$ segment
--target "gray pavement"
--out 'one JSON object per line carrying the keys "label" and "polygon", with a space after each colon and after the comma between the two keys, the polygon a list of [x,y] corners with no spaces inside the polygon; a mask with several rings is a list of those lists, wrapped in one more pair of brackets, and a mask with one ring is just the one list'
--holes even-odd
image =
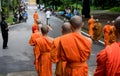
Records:
{"label": "gray pavement", "polygon": [[[28,42],[32,32],[31,29],[33,22],[33,17],[32,19],[33,14],[36,9],[34,6],[30,6],[32,7],[29,7],[28,14],[29,12],[29,17],[27,23],[22,23],[14,25],[10,27],[9,35],[9,39],[8,46],[9,48],[5,50],[2,49],[2,38],[0,33],[0,44],[1,42],[0,47],[0,76],[37,76],[34,66],[33,61],[34,61],[33,48],[34,47],[29,46]],[[89,76],[93,76],[93,72],[96,64],[96,55],[100,50],[104,48],[104,46],[102,44],[93,42],[92,49],[92,51],[90,59],[88,60],[89,68]],[[63,23],[63,21],[58,18],[57,18],[53,16],[52,16],[50,20],[49,21],[50,24],[53,29],[53,31],[50,31],[49,34],[51,37],[56,37],[60,35],[61,35],[61,26]],[[42,20],[42,23],[45,23],[46,20],[44,12],[37,11],[39,12],[40,19]],[[54,74],[55,65],[54,63],[53,68],[53,72]]]}

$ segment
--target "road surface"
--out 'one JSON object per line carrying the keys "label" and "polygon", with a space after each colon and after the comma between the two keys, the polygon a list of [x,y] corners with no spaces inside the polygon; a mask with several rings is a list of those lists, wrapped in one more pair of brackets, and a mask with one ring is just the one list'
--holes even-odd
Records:
{"label": "road surface", "polygon": [[[33,18],[32,16],[34,12],[36,9],[36,7],[34,6],[29,6],[28,14],[29,14],[28,20],[27,23],[23,23],[17,24],[11,26],[9,32],[9,36],[8,49],[2,49],[2,37],[0,33],[0,76],[37,76],[37,74],[36,74],[33,62],[34,61],[33,48],[33,47],[28,44],[30,37],[32,32],[31,29],[33,22]],[[92,52],[89,61],[88,59],[89,69],[89,76],[93,76],[93,72],[96,64],[96,55],[100,50],[104,48],[104,45],[100,44],[102,43],[97,43],[93,42],[92,48]],[[52,16],[50,20],[49,21],[50,24],[53,29],[53,31],[50,31],[49,34],[50,36],[55,38],[56,37],[60,36],[61,34],[61,26],[63,23],[64,22],[60,19],[56,17]],[[44,12],[38,10],[39,15],[42,22],[43,23],[47,22],[46,21],[46,20]],[[53,64],[53,74],[55,69],[55,64]]]}

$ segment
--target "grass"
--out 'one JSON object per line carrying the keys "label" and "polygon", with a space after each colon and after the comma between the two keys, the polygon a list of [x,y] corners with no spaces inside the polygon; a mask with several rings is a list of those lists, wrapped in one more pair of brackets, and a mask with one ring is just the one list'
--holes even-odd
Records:
{"label": "grass", "polygon": [[109,10],[112,12],[120,12],[120,7],[114,7]]}
{"label": "grass", "polygon": [[90,6],[90,9],[93,10],[101,10],[101,7]]}
{"label": "grass", "polygon": [[109,10],[101,10],[97,11],[95,10],[91,10],[91,14],[96,14],[105,13],[109,13],[111,11]]}
{"label": "grass", "polygon": [[0,74],[0,76],[4,76],[2,75]]}

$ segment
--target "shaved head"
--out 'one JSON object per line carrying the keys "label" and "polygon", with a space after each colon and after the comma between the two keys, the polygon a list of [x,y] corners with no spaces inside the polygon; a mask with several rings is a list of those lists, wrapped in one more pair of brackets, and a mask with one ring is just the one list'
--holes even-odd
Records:
{"label": "shaved head", "polygon": [[37,13],[37,11],[34,12]]}
{"label": "shaved head", "polygon": [[95,16],[91,15],[91,19],[92,18]]}
{"label": "shaved head", "polygon": [[49,30],[49,28],[45,25],[41,27],[41,31],[43,35],[44,35],[48,34]]}
{"label": "shaved head", "polygon": [[119,16],[115,19],[118,20],[120,19],[120,16]]}
{"label": "shaved head", "polygon": [[112,23],[116,22],[114,21],[113,19]]}
{"label": "shaved head", "polygon": [[73,29],[77,29],[81,27],[82,27],[82,17],[80,16],[74,16],[70,19],[70,23]]}
{"label": "shaved head", "polygon": [[69,22],[65,22],[62,26],[62,34],[66,34],[71,32],[71,24]]}
{"label": "shaved head", "polygon": [[115,29],[115,34],[118,42],[120,39],[120,17],[116,18],[116,19],[114,23]]}
{"label": "shaved head", "polygon": [[120,16],[118,17],[117,17],[114,23],[115,27],[118,29],[120,29]]}
{"label": "shaved head", "polygon": [[110,24],[110,21],[107,21],[108,24]]}

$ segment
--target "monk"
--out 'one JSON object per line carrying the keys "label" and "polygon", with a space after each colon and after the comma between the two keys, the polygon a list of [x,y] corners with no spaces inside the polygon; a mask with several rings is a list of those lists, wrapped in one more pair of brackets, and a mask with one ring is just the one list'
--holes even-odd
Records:
{"label": "monk", "polygon": [[111,44],[115,42],[116,42],[115,29],[114,25],[114,21],[113,19],[110,29],[109,38],[108,42],[109,40],[109,44]]}
{"label": "monk", "polygon": [[93,29],[95,21],[92,15],[91,17],[88,21],[88,32],[91,38],[93,37]]}
{"label": "monk", "polygon": [[111,24],[110,26],[110,21],[107,21],[107,23],[104,27],[103,29],[104,35],[104,40],[105,46],[109,45],[109,36],[110,30]]}
{"label": "monk", "polygon": [[[56,63],[57,62],[56,66],[55,75],[58,76],[63,76],[65,65],[66,67],[66,62],[63,62],[59,61],[58,55],[59,51],[58,45],[59,47],[60,37],[62,36],[55,38],[52,44],[52,49],[51,56],[52,62]],[[67,34],[71,32],[70,23],[66,22],[62,25],[62,35],[63,35]],[[61,69],[60,70],[60,68],[61,68]]]}
{"label": "monk", "polygon": [[[31,46],[35,46],[35,41],[36,39],[42,37],[41,32],[37,31],[39,30],[34,30],[36,31],[31,35],[30,41],[29,39],[29,43]],[[35,50],[35,47],[33,49],[34,53],[34,57],[36,57],[37,53]],[[38,66],[36,66],[36,70],[38,70]],[[34,63],[35,65],[35,60]]]}
{"label": "monk", "polygon": [[86,62],[90,55],[91,46],[91,42],[90,39],[87,38],[80,33],[82,32],[80,32],[83,25],[82,19],[81,16],[73,16],[70,20],[71,27],[72,31],[72,33],[70,33],[61,37],[60,40],[60,45],[59,47],[60,51],[60,55],[59,55],[61,60],[64,61],[66,61],[66,65],[65,69],[64,74],[63,76],[88,76],[88,66]]}
{"label": "monk", "polygon": [[34,14],[33,13],[34,22],[36,22],[39,18],[39,16],[36,10]]}
{"label": "monk", "polygon": [[39,32],[39,24],[37,20],[36,20],[32,26],[32,33],[34,33],[37,29]]}
{"label": "monk", "polygon": [[120,76],[120,17],[119,17],[115,20],[114,27],[115,25],[115,30],[116,42],[113,43],[113,44],[106,46],[106,48],[99,52],[97,56],[97,60],[96,63],[97,61],[97,66],[95,72],[94,71],[94,76]]}
{"label": "monk", "polygon": [[93,39],[92,37],[93,41],[97,41],[100,40],[101,36],[102,38],[102,25],[99,21],[97,18],[93,28]]}
{"label": "monk", "polygon": [[43,37],[36,39],[35,44],[35,50],[37,53],[36,57],[34,58],[36,59],[35,64],[37,66],[38,70],[37,69],[38,75],[39,76],[52,76],[52,65],[50,53],[52,44],[53,38],[49,37],[48,34],[49,30],[47,26],[43,26],[42,25],[41,30]]}
{"label": "monk", "polygon": [[29,43],[31,46],[35,46],[35,41],[36,39],[41,37],[42,36],[40,32],[38,30],[34,30],[36,31],[31,35],[30,41],[29,39]]}

